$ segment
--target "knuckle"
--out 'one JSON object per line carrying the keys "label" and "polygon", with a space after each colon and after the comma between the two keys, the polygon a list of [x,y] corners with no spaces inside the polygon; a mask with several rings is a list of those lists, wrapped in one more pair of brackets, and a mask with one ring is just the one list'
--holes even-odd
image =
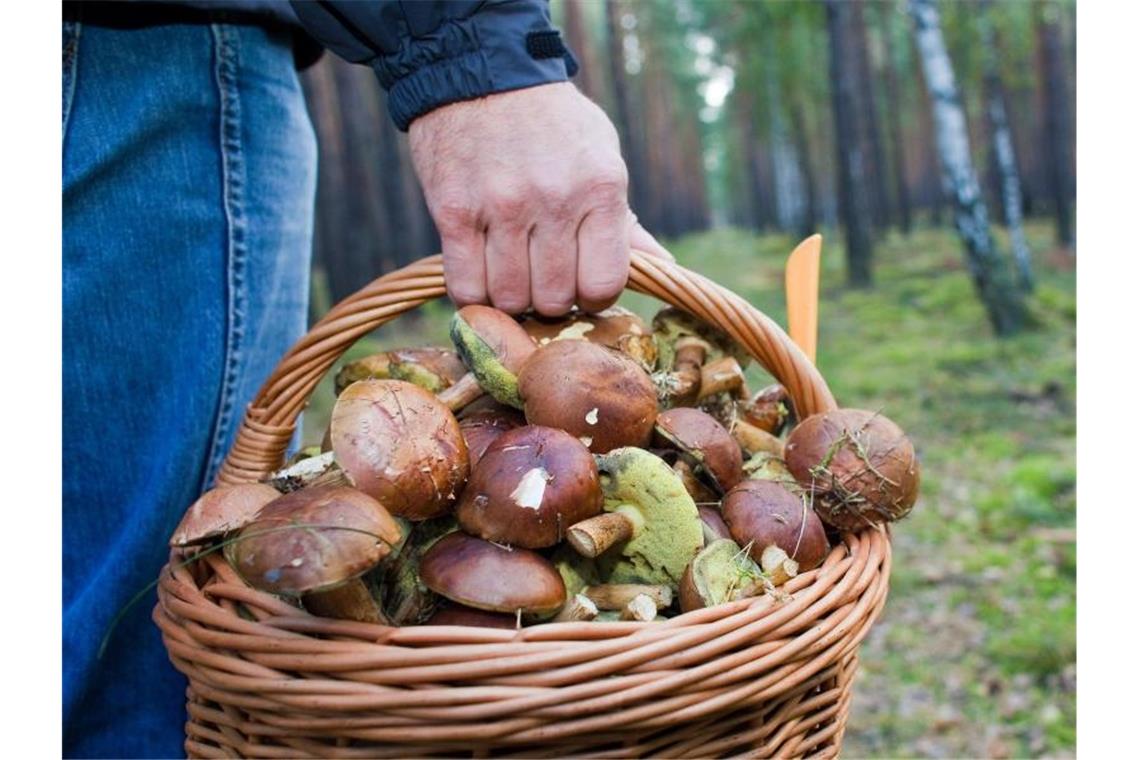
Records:
{"label": "knuckle", "polygon": [[441,233],[457,236],[465,235],[474,230],[478,226],[479,216],[478,209],[465,197],[461,197],[457,194],[443,197],[433,207],[433,215],[436,223]]}
{"label": "knuckle", "polygon": [[528,200],[522,193],[501,193],[492,196],[489,203],[490,210],[496,219],[507,224],[516,224],[520,223],[527,208]]}

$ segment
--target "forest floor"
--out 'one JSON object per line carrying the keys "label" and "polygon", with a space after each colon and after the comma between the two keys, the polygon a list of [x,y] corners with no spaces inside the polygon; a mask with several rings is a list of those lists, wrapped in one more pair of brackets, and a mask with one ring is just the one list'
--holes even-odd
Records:
{"label": "forest floor", "polygon": [[[844,287],[842,244],[837,234],[825,239],[818,364],[841,404],[884,411],[911,434],[924,467],[921,498],[913,513],[896,527],[890,597],[881,618],[863,644],[844,753],[848,757],[1069,757],[1075,754],[1076,678],[1075,411],[1075,275],[1072,258],[1052,246],[1050,226],[1035,222],[1027,229],[1039,283],[1031,305],[1034,327],[1008,340],[992,337],[952,230],[923,229],[906,238],[893,234],[876,249],[874,288],[857,291]],[[719,229],[669,243],[680,263],[732,288],[782,324],[785,314],[781,268],[795,241],[788,237]],[[349,357],[400,345],[446,345],[446,304],[436,303],[359,343]],[[306,416],[306,441],[319,442],[333,394],[326,378]],[[628,293],[622,302],[647,317],[656,310],[655,301]],[[752,368],[751,387],[764,385],[763,371]]]}

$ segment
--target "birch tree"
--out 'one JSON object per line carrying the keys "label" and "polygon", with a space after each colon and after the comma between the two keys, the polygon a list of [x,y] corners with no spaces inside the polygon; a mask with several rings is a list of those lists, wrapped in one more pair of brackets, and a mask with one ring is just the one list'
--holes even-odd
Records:
{"label": "birch tree", "polygon": [[966,122],[953,71],[942,34],[938,10],[934,0],[910,0],[910,11],[914,21],[916,43],[932,105],[932,114],[946,195],[953,201],[955,226],[962,240],[968,268],[995,332],[1002,336],[1016,332],[1025,320],[1025,307],[1022,295],[1012,283],[1003,260],[993,241],[986,210],[972,163]]}
{"label": "birch tree", "polygon": [[1029,250],[1022,222],[1022,203],[1021,184],[1005,104],[1004,89],[1001,79],[995,34],[990,17],[990,9],[988,1],[983,6],[978,16],[978,27],[984,71],[985,110],[991,138],[993,155],[999,178],[1001,196],[1019,287],[1026,292],[1033,291],[1033,281]]}

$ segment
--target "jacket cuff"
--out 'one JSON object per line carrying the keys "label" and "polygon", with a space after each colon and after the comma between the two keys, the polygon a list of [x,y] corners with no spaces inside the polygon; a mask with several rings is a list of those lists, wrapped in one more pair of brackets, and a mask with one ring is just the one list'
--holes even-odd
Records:
{"label": "jacket cuff", "polygon": [[451,20],[424,36],[406,39],[396,53],[375,58],[370,63],[388,93],[388,107],[396,126],[404,132],[415,118],[444,105],[506,91],[566,80],[576,72],[577,64],[552,25],[545,5],[531,2],[506,2],[497,4],[488,3],[469,18]]}

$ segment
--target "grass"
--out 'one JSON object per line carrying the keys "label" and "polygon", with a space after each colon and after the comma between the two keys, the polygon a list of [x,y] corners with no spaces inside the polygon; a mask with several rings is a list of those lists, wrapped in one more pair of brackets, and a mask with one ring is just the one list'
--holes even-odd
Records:
{"label": "grass", "polygon": [[[922,496],[912,515],[896,527],[891,595],[883,615],[861,650],[861,669],[844,751],[847,757],[947,756],[951,757],[1070,756],[1075,753],[1075,274],[1067,256],[1052,249],[1050,226],[1036,222],[1027,229],[1039,283],[1031,304],[1034,327],[1010,339],[993,338],[964,266],[958,241],[949,230],[922,229],[907,238],[892,234],[876,250],[875,287],[858,291],[844,287],[841,242],[833,235],[825,239],[818,365],[842,405],[879,409],[903,426],[915,441],[923,466]],[[795,239],[719,229],[670,243],[680,263],[728,286],[783,324],[782,264]],[[446,344],[447,309],[435,304],[376,332],[349,352],[349,358],[400,345]],[[332,393],[326,378],[307,417],[306,441],[319,442]],[[652,300],[629,293],[622,302],[647,317],[658,308]],[[748,371],[753,388],[766,382],[762,369]]]}

